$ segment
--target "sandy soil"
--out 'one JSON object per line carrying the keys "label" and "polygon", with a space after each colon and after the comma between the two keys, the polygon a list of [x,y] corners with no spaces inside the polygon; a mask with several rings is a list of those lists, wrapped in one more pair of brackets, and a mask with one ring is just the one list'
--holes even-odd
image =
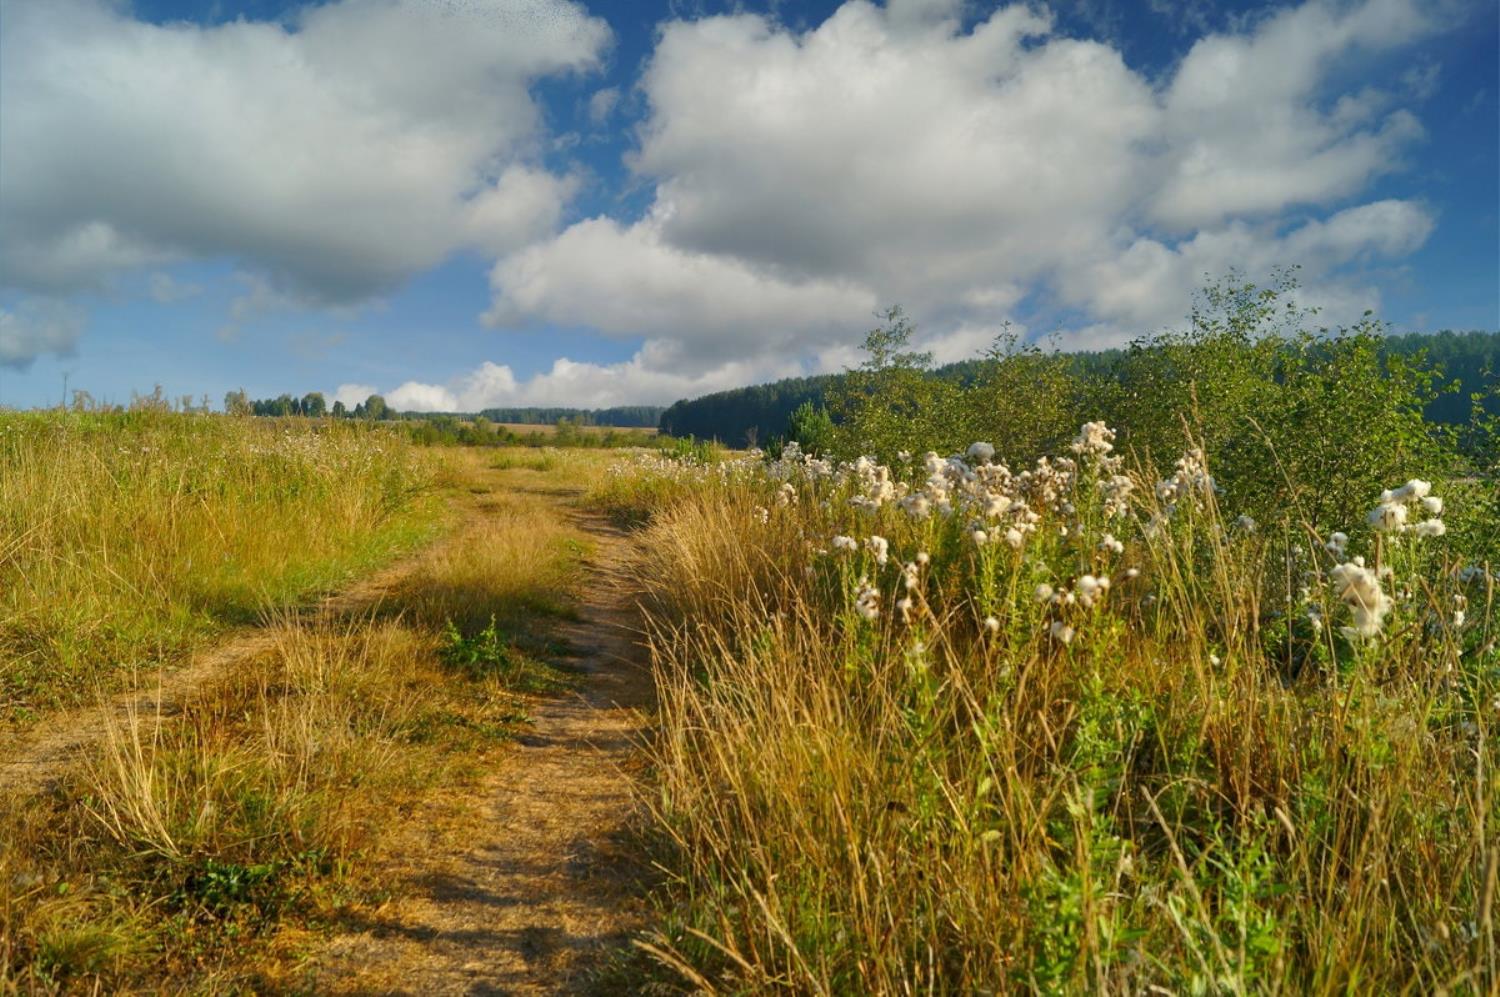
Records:
{"label": "sandy soil", "polygon": [[600,961],[625,944],[642,919],[642,873],[628,839],[628,823],[635,809],[630,768],[654,689],[635,636],[635,617],[619,567],[626,550],[626,539],[600,522],[582,523],[597,543],[578,619],[559,632],[574,649],[581,682],[577,691],[535,702],[530,729],[478,791],[482,801],[465,837],[436,829],[426,833],[419,819],[406,833],[390,864],[390,902],[356,917],[313,960],[311,979],[314,992],[429,994],[548,994],[585,992]]}

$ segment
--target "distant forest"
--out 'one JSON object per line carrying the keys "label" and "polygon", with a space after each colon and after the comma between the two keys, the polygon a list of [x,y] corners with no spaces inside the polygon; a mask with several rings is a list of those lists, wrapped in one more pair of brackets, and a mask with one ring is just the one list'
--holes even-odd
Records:
{"label": "distant forest", "polygon": [[[664,435],[719,441],[731,446],[762,445],[785,436],[792,413],[805,403],[822,409],[847,374],[828,374],[718,392],[673,404],[661,413],[659,427]],[[1500,332],[1441,332],[1433,334],[1414,333],[1385,337],[1384,350],[1407,357],[1424,350],[1428,364],[1441,371],[1445,382],[1458,382],[1458,390],[1444,393],[1427,407],[1426,416],[1436,422],[1461,423],[1468,420],[1471,409],[1470,395],[1493,388],[1500,368]],[[1080,386],[1096,380],[1118,380],[1132,352],[1153,347],[1147,344],[1122,349],[1068,354],[1071,374]],[[931,376],[966,384],[976,379],[986,361],[978,358],[935,368]],[[1492,396],[1486,404],[1490,411],[1500,415],[1500,399]]]}
{"label": "distant forest", "polygon": [[350,409],[338,400],[329,406],[322,392],[312,392],[300,397],[288,394],[266,399],[251,399],[242,390],[229,392],[225,399],[225,411],[231,414],[273,417],[295,416],[349,418],[387,420],[467,420],[482,418],[494,423],[533,425],[555,425],[566,423],[575,426],[592,426],[626,428],[656,428],[664,409],[660,406],[625,406],[599,409],[523,407],[485,409],[476,413],[399,411],[391,409],[382,395],[374,394]]}

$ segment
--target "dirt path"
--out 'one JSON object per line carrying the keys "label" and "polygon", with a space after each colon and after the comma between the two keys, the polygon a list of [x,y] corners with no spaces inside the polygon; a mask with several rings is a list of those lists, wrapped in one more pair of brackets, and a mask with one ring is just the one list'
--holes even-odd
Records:
{"label": "dirt path", "polygon": [[654,690],[636,642],[636,620],[620,565],[628,544],[622,535],[599,521],[579,522],[596,542],[578,618],[560,631],[579,656],[572,662],[582,673],[579,690],[535,704],[531,729],[477,792],[484,798],[470,839],[455,843],[450,835],[426,835],[419,826],[410,830],[389,903],[349,925],[315,961],[313,989],[317,992],[435,994],[570,994],[588,989],[591,972],[610,949],[624,944],[641,917],[641,876],[624,838],[633,807],[629,765]]}
{"label": "dirt path", "polygon": [[[85,748],[101,740],[112,719],[121,723],[137,717],[142,723],[177,713],[183,703],[208,680],[273,649],[277,635],[266,627],[258,626],[237,631],[227,638],[194,654],[184,666],[145,673],[132,689],[110,696],[103,703],[50,715],[34,727],[21,731],[0,731],[0,787],[27,792],[42,789],[57,779]],[[420,549],[310,606],[292,611],[310,622],[364,613],[376,606],[414,571],[427,551]],[[464,535],[481,511],[472,505],[464,505],[458,522],[441,543],[451,543]]]}

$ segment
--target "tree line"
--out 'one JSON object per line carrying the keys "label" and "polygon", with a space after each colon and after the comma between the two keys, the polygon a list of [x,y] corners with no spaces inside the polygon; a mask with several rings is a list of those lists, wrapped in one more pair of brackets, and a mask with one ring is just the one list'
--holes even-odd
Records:
{"label": "tree line", "polygon": [[465,420],[481,418],[490,423],[555,426],[565,424],[577,427],[592,426],[628,428],[655,428],[664,409],[660,406],[622,406],[598,409],[558,407],[528,407],[488,408],[476,413],[399,411],[392,409],[380,394],[372,394],[351,409],[338,399],[330,406],[322,392],[310,392],[299,397],[286,392],[274,398],[251,399],[243,388],[226,393],[223,410],[229,415],[279,417],[291,416],[349,418],[377,420]]}
{"label": "tree line", "polygon": [[[659,431],[668,435],[718,441],[734,447],[765,445],[794,433],[794,416],[801,410],[797,431],[808,432],[808,420],[830,411],[832,397],[848,389],[853,372],[798,378],[718,392],[675,403],[662,412]],[[924,366],[922,376],[957,390],[970,387],[992,375],[998,362],[1009,354],[1022,353],[1071,386],[1069,394],[1077,402],[1066,407],[1082,411],[1100,386],[1129,384],[1147,366],[1143,358],[1155,356],[1168,365],[1182,351],[1169,349],[1175,338],[1169,333],[1140,339],[1124,348],[1101,351],[1069,353],[1022,345],[1002,338],[988,356],[940,366]],[[1428,334],[1378,335],[1374,329],[1365,329],[1377,354],[1401,358],[1438,373],[1440,386],[1423,410],[1427,420],[1447,424],[1464,423],[1470,416],[1471,396],[1493,386],[1500,367],[1500,332],[1471,331]],[[1283,351],[1317,351],[1317,336],[1299,346],[1292,337],[1282,337],[1269,345]],[[1492,398],[1484,403],[1491,414],[1500,414],[1500,401]],[[1127,390],[1147,389],[1145,384]]]}

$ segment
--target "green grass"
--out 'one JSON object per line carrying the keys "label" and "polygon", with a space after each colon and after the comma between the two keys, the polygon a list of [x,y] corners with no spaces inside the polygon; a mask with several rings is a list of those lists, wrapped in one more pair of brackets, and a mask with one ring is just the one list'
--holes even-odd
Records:
{"label": "green grass", "polygon": [[[1180,477],[1171,511],[1149,465],[1108,470],[1083,461],[1077,476],[1058,461],[1019,476],[950,478],[954,514],[909,515],[895,498],[931,487],[923,465],[845,468],[829,478],[803,464],[642,471],[647,482],[609,485],[620,493],[657,497],[635,575],[647,592],[662,714],[652,754],[655,855],[667,881],[657,894],[658,926],[646,945],[668,984],[731,992],[872,992],[1493,993],[1500,982],[1496,881],[1500,860],[1500,625],[1494,580],[1458,571],[1472,565],[1472,539],[1456,532],[1433,539],[1374,534],[1364,521],[1314,524],[1296,516],[1246,526],[1190,473]],[[1345,636],[1355,620],[1331,569],[1363,556],[1392,605],[1372,637]],[[1135,484],[1118,517],[1105,508],[1114,473]],[[1085,606],[1086,575],[1111,577],[1111,588]],[[1342,555],[1324,548],[1334,528],[1350,534]],[[1010,523],[1031,525],[1015,547],[1003,537]],[[1434,491],[1454,501],[1460,486],[1438,480]],[[1002,512],[984,510],[999,495],[1014,503]]]}
{"label": "green grass", "polygon": [[24,718],[53,707],[84,701],[135,669],[170,663],[228,626],[253,622],[267,608],[288,605],[348,581],[432,536],[437,526],[438,462],[391,433],[353,425],[289,423],[156,413],[100,414],[46,412],[0,415],[0,717]]}
{"label": "green grass", "polygon": [[558,690],[572,680],[568,670],[547,660],[567,650],[552,635],[552,624],[572,609],[585,547],[552,498],[513,491],[477,454],[453,462],[445,522],[460,532],[418,554],[401,583],[378,605],[320,620],[279,613],[267,624],[275,639],[270,651],[215,676],[165,718],[133,715],[105,723],[103,738],[49,791],[28,793],[0,788],[0,992],[150,992],[240,993],[297,991],[305,955],[343,916],[376,907],[391,885],[387,869],[413,860],[387,851],[434,796],[472,807],[471,790],[528,719],[528,694]]}

